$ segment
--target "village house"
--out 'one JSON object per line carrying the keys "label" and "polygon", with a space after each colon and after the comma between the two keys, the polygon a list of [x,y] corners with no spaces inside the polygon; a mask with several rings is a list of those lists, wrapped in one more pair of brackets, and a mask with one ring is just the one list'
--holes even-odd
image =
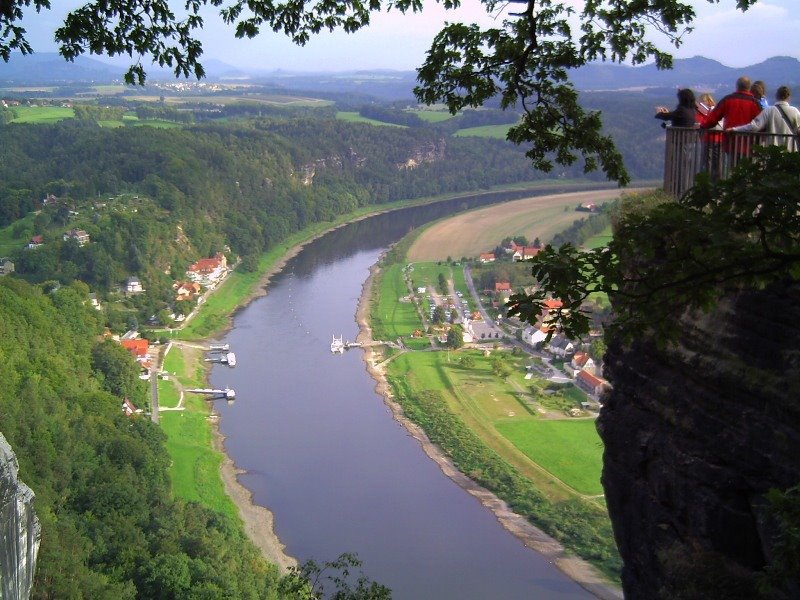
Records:
{"label": "village house", "polygon": [[493,262],[497,259],[494,253],[480,253],[479,257],[479,261],[484,264],[487,263]]}
{"label": "village house", "polygon": [[40,247],[44,244],[42,235],[35,235],[31,237],[28,243],[25,247],[27,249],[32,249]]}
{"label": "village house", "polygon": [[521,246],[512,241],[510,245],[509,253],[510,253],[513,261],[522,261],[530,259],[537,255],[540,250],[540,248],[532,246]]}
{"label": "village house", "polygon": [[122,410],[124,415],[129,417],[136,413],[142,412],[141,410],[136,408],[134,404],[133,404],[127,397],[123,399],[122,406]]}
{"label": "village house", "polygon": [[576,352],[570,362],[563,365],[566,372],[575,378],[582,369],[596,376],[596,367],[592,358],[585,352]]}
{"label": "village house", "polygon": [[536,327],[531,326],[525,328],[522,332],[522,341],[527,344],[533,347],[537,347],[538,345],[543,344],[551,328],[543,325]]}
{"label": "village house", "polygon": [[576,384],[583,390],[598,399],[607,389],[610,389],[610,384],[606,381],[584,370],[580,370],[576,378]]}
{"label": "village house", "polygon": [[224,277],[227,271],[227,261],[223,253],[217,253],[214,257],[201,259],[190,265],[186,272],[187,277],[192,281],[207,287],[213,287]]}
{"label": "village house", "polygon": [[148,379],[150,375],[151,362],[149,356],[149,342],[145,339],[137,338],[135,339],[124,339],[120,342],[123,347],[129,351],[140,365],[142,370],[140,374],[140,379]]}
{"label": "village house", "polygon": [[96,293],[92,292],[93,293],[89,293],[89,299],[91,306],[97,310],[101,310],[101,304],[98,298]]}
{"label": "village house", "polygon": [[80,246],[85,246],[90,242],[90,238],[89,234],[85,231],[81,229],[73,229],[63,235],[63,240],[66,241],[72,239],[76,241]]}
{"label": "village house", "polygon": [[574,353],[574,344],[562,334],[556,334],[551,339],[546,348],[547,351],[554,355],[562,358],[566,358]]}
{"label": "village house", "polygon": [[142,285],[140,280],[135,276],[131,276],[126,280],[125,289],[125,293],[132,294],[141,293],[145,291]]}
{"label": "village house", "polygon": [[187,282],[176,282],[172,285],[175,292],[175,301],[192,300],[201,292],[201,287],[199,283],[189,281]]}
{"label": "village house", "polygon": [[14,272],[15,268],[14,263],[10,259],[6,258],[0,258],[0,276],[7,275]]}

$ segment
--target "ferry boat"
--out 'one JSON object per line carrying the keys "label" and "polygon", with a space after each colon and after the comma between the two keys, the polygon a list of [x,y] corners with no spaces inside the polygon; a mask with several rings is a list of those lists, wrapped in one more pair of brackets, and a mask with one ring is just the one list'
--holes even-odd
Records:
{"label": "ferry boat", "polygon": [[336,353],[342,354],[345,350],[345,345],[343,339],[343,335],[338,338],[334,335],[332,337],[331,348],[331,352],[335,354]]}

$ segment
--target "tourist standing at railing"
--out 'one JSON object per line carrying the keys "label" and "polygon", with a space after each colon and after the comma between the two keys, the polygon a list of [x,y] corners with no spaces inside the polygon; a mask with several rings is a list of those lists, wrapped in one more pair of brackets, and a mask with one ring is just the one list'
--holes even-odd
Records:
{"label": "tourist standing at railing", "polygon": [[787,86],[780,86],[776,93],[776,101],[774,105],[770,106],[753,119],[750,123],[730,128],[730,130],[741,132],[764,132],[777,135],[771,139],[773,145],[782,145],[793,151],[798,151],[798,136],[800,132],[800,110],[788,103],[791,96],[791,89]]}
{"label": "tourist standing at railing", "polygon": [[[763,110],[769,106],[769,102],[767,100],[767,84],[760,80],[754,81],[751,90],[758,101],[758,103],[761,107],[761,110]],[[758,90],[758,94],[754,91],[757,86]]]}
{"label": "tourist standing at railing", "polygon": [[[751,82],[748,76],[740,76],[736,82],[736,92],[725,96],[702,122],[701,127],[708,129],[713,128],[723,120],[726,128],[731,128],[750,123],[761,111],[760,105],[750,90]],[[730,140],[731,136],[724,136],[721,142],[721,148],[722,152],[718,152],[719,156],[718,164],[709,164],[706,168],[711,174],[713,178],[726,175],[727,171],[735,165],[741,157],[749,155],[750,151],[749,140],[744,138]],[[709,151],[709,156],[715,153]]]}
{"label": "tourist standing at railing", "polygon": [[[703,147],[702,165],[703,170],[709,172],[713,178],[717,178],[719,172],[720,156],[720,151],[722,139],[722,129],[724,125],[724,119],[710,130],[704,133],[702,137]],[[704,92],[700,96],[696,106],[696,119],[701,126],[716,106],[716,102],[710,93]]]}
{"label": "tourist standing at railing", "polygon": [[769,105],[766,96],[766,84],[762,81],[758,80],[753,83],[751,87],[751,91],[758,102],[762,110],[766,109]]}
{"label": "tourist standing at railing", "polygon": [[724,97],[714,108],[702,123],[702,127],[711,129],[725,119],[725,127],[730,128],[749,123],[762,111],[758,102],[751,92],[751,82],[748,77],[742,76],[737,79],[735,92]]}
{"label": "tourist standing at railing", "polygon": [[677,94],[678,100],[678,104],[674,111],[668,111],[667,107],[661,106],[656,107],[656,111],[655,118],[670,122],[673,127],[682,127],[691,128],[696,126],[696,109],[695,96],[691,89],[685,88],[678,90]]}

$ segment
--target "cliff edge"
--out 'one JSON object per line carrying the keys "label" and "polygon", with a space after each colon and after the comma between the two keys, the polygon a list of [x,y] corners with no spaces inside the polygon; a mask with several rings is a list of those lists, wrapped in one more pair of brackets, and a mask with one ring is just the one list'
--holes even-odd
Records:
{"label": "cliff edge", "polygon": [[0,433],[0,531],[2,535],[0,553],[0,597],[4,600],[29,599],[33,583],[37,553],[40,545],[40,523],[33,509],[34,492],[17,478],[18,464],[16,456],[4,436]]}
{"label": "cliff edge", "polygon": [[[773,557],[777,527],[764,494],[771,489],[786,490],[800,481],[800,286],[787,284],[759,292],[746,292],[726,297],[711,314],[686,314],[674,325],[681,330],[677,346],[662,346],[642,337],[627,346],[619,338],[609,341],[605,373],[614,386],[602,410],[597,426],[605,445],[603,483],[616,538],[624,562],[623,583],[626,599],[680,598],[756,598],[765,595],[758,587],[758,575]],[[788,597],[800,590],[796,581],[787,583]]]}

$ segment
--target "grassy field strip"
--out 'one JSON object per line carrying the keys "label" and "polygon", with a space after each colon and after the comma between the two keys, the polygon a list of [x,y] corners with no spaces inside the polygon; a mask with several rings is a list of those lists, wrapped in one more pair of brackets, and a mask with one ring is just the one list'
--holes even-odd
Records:
{"label": "grassy field strip", "polygon": [[495,426],[502,435],[512,442],[514,446],[535,462],[551,473],[557,473],[562,481],[582,494],[589,496],[595,496],[603,493],[599,477],[602,467],[602,445],[593,419],[570,420],[531,420],[514,422],[496,423]]}
{"label": "grassy field strip", "polygon": [[489,382],[493,378],[488,367],[481,369],[476,367],[465,371],[467,378],[450,377],[453,371],[462,368],[454,364],[446,376],[441,363],[446,361],[445,352],[407,353],[395,360],[391,367],[391,373],[406,379],[413,390],[436,390],[443,394],[449,409],[494,452],[536,485],[539,490],[554,502],[565,500],[576,495],[576,491],[563,484],[559,479],[526,456],[494,428],[484,410],[478,408],[474,397],[467,400],[465,390],[471,389],[473,394],[484,394],[490,402],[492,396],[502,398],[503,406],[516,406],[516,402],[504,395],[505,391],[497,381]]}
{"label": "grassy field strip", "polygon": [[371,319],[374,339],[391,340],[409,336],[421,326],[417,311],[413,302],[400,302],[399,298],[407,296],[408,292],[402,272],[403,267],[399,264],[392,264],[381,279],[381,287],[377,300],[372,309]]}
{"label": "grassy field strip", "polygon": [[615,199],[623,193],[617,189],[595,191],[528,198],[477,209],[440,221],[425,229],[408,250],[408,259],[413,262],[445,260],[449,256],[456,260],[463,256],[472,257],[495,248],[502,239],[508,236],[525,235],[531,240],[538,236],[545,243],[577,219],[583,218],[586,214],[573,211],[577,203],[590,201],[601,203]]}
{"label": "grassy field strip", "polygon": [[12,108],[18,116],[10,122],[23,124],[28,123],[54,123],[62,120],[74,118],[74,112],[72,108],[63,107],[41,106],[42,107],[34,106],[17,106]]}
{"label": "grassy field strip", "polygon": [[512,125],[510,124],[501,124],[499,125],[490,125],[467,128],[461,129],[452,134],[457,137],[482,137],[506,140],[508,131]]}
{"label": "grassy field strip", "polygon": [[[572,476],[572,470],[561,470],[562,463],[552,460],[547,463],[537,460],[538,454],[527,452],[516,442],[523,438],[513,439],[506,435],[502,427],[510,425],[518,426],[527,423],[544,423],[531,409],[519,405],[525,402],[512,387],[492,374],[489,359],[482,356],[468,372],[472,372],[482,366],[482,383],[463,381],[460,370],[455,368],[447,369],[454,398],[471,413],[472,419],[485,434],[479,437],[501,440],[501,444],[488,444],[507,461],[539,485],[545,484],[547,488],[539,487],[553,500],[560,500],[564,491],[571,495],[593,495],[598,493],[600,473],[599,453],[596,460],[584,463],[586,479],[595,481],[594,485],[581,489],[574,485],[576,478]],[[561,445],[551,448],[553,455],[571,454],[585,445],[585,439],[577,438],[563,440]],[[551,423],[572,423],[567,420],[552,420]],[[551,490],[562,492],[557,497],[550,496]],[[505,355],[504,360],[512,360],[510,356]],[[536,448],[535,441],[527,440]],[[521,370],[521,365],[516,364],[517,370]],[[595,431],[594,437],[599,440]]]}
{"label": "grassy field strip", "polygon": [[606,246],[613,238],[612,228],[610,224],[606,229],[589,239],[582,245],[587,249],[594,249],[602,246]]}
{"label": "grassy field strip", "polygon": [[407,128],[407,126],[398,124],[381,121],[361,116],[358,112],[352,111],[338,111],[336,114],[336,119],[348,122],[355,122],[371,124],[371,125]]}
{"label": "grassy field strip", "polygon": [[454,118],[455,115],[452,115],[448,110],[444,108],[440,110],[412,110],[407,111],[416,115],[421,119],[429,123],[436,123],[445,121]]}
{"label": "grassy field strip", "polygon": [[[222,454],[214,449],[212,441],[213,432],[209,426],[210,404],[201,396],[186,394],[184,398],[184,411],[162,411],[159,416],[161,426],[167,437],[166,445],[171,458],[170,477],[174,496],[189,501],[197,501],[210,508],[238,520],[238,510],[226,493],[219,475],[220,466],[224,458]],[[173,345],[165,358],[164,369],[170,373],[170,381],[163,381],[159,383],[170,383],[177,396],[177,383],[187,388],[204,386],[204,375],[201,350]]]}

